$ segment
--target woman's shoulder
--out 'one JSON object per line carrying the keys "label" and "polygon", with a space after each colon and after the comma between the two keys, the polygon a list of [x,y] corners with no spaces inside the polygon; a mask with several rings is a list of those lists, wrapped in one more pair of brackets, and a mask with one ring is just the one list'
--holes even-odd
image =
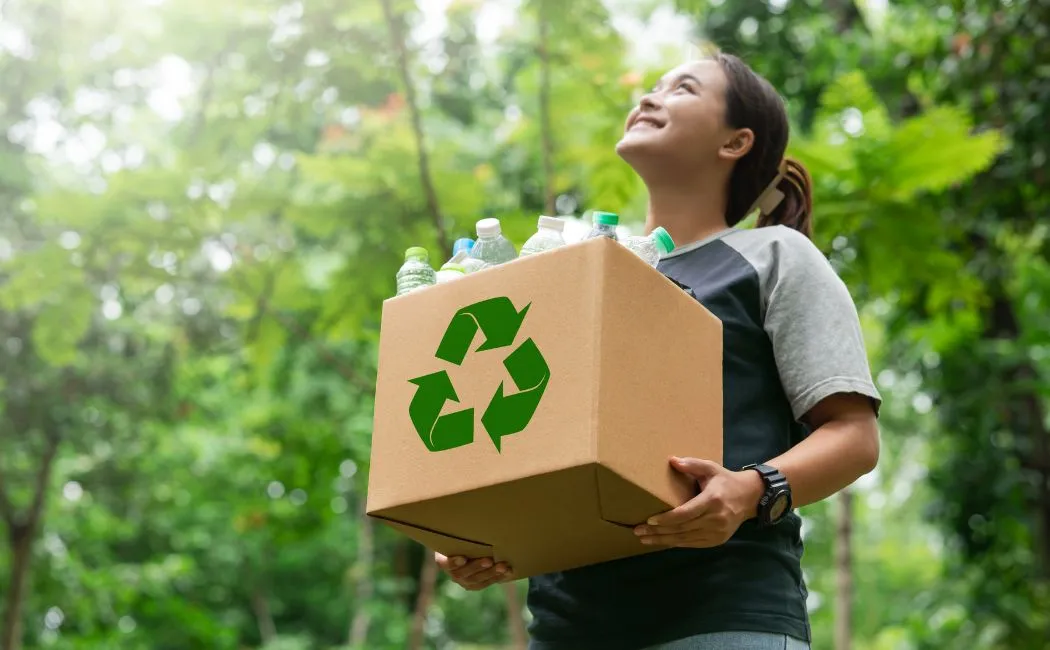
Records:
{"label": "woman's shoulder", "polygon": [[810,239],[796,230],[782,225],[740,229],[727,236],[722,240],[744,258],[756,271],[765,285],[766,281],[774,282],[788,274],[800,272],[823,272],[831,269],[829,261]]}

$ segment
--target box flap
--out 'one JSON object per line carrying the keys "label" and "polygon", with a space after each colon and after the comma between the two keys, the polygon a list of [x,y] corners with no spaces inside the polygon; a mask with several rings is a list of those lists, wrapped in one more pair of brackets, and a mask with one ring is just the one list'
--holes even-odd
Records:
{"label": "box flap", "polygon": [[649,517],[675,508],[680,503],[667,503],[609,468],[595,464],[595,479],[599,508],[602,519],[610,523],[632,528],[645,522]]}
{"label": "box flap", "polygon": [[495,551],[492,546],[482,543],[460,538],[374,514],[369,515],[370,516],[381,521],[432,550],[439,552],[447,556],[460,556],[471,558],[495,557]]}

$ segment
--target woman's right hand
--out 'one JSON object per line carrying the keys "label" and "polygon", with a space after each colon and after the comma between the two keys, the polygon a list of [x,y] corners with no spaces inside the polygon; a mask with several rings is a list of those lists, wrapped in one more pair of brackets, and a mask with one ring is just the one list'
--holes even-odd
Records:
{"label": "woman's right hand", "polygon": [[435,552],[435,560],[438,566],[450,576],[452,580],[467,590],[475,591],[483,589],[491,585],[513,579],[512,569],[505,563],[496,563],[492,557],[471,559],[455,556],[450,558],[442,554]]}

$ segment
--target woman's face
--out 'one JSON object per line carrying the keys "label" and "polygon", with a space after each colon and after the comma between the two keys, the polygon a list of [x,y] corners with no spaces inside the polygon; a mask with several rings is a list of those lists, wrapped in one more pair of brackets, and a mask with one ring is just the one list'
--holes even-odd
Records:
{"label": "woman's face", "polygon": [[709,164],[719,158],[726,158],[724,148],[742,131],[725,125],[725,96],[727,80],[720,64],[713,60],[700,60],[681,65],[666,73],[657,84],[628,115],[623,137],[617,145],[617,153],[633,166],[656,159],[664,159],[678,167],[684,164],[692,167]]}

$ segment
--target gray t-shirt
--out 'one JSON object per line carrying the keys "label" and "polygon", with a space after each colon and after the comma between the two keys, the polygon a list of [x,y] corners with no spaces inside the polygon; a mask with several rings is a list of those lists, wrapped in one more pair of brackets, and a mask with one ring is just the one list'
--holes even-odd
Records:
{"label": "gray t-shirt", "polygon": [[[869,397],[876,412],[881,402],[868,365],[857,311],[848,291],[826,259],[806,237],[784,226],[750,229],[729,228],[702,241],[678,248],[661,261],[657,269],[691,294],[723,322],[723,379],[724,465],[731,470],[773,459],[803,439],[810,431],[800,420],[820,400],[837,393],[856,393]],[[529,589],[531,648],[538,650],[636,649],[708,632],[751,631],[784,634],[808,641],[810,636],[806,604],[807,592],[801,570],[801,519],[793,511],[776,525],[764,529],[747,521],[725,545],[709,549],[676,548],[530,579]]]}
{"label": "gray t-shirt", "polygon": [[720,241],[739,253],[755,271],[760,289],[760,313],[764,329],[770,340],[782,385],[796,419],[800,418],[825,397],[838,393],[857,393],[871,397],[877,409],[882,400],[872,380],[856,307],[847,288],[824,256],[809,239],[797,231],[784,226],[750,229],[730,228],[702,241],[673,251],[665,260],[678,258],[715,241]]}

